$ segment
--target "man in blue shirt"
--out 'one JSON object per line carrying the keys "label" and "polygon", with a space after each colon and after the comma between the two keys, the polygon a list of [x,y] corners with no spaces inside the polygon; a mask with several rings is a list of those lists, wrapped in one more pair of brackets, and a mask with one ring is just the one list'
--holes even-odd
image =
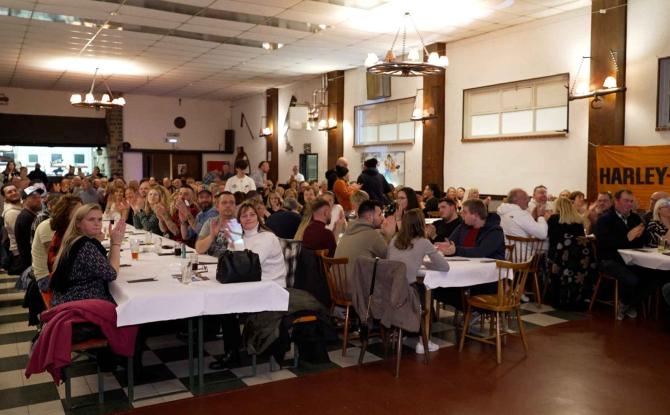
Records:
{"label": "man in blue shirt", "polygon": [[194,218],[187,214],[181,224],[182,230],[181,228],[182,235],[186,235],[185,240],[190,241],[194,241],[200,232],[205,222],[211,218],[218,216],[218,212],[213,205],[213,198],[212,194],[209,190],[203,189],[197,194],[197,203],[201,211]]}

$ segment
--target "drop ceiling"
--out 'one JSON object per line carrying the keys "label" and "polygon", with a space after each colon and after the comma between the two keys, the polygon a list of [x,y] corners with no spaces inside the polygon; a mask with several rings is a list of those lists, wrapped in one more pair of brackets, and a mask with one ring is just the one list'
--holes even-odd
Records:
{"label": "drop ceiling", "polygon": [[[226,100],[313,77],[324,72],[359,67],[369,51],[382,56],[393,40],[404,9],[410,10],[426,44],[438,41],[452,41],[475,36],[591,5],[589,0],[325,0],[318,1],[278,0],[0,0],[0,86],[71,91],[87,91],[96,66],[112,90],[125,93]],[[419,38],[408,32],[408,47],[419,45]]]}

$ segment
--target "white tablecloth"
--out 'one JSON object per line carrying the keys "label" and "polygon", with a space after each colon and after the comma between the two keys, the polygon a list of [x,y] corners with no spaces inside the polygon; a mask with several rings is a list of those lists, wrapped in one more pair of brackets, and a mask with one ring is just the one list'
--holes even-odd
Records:
{"label": "white tablecloth", "polygon": [[[130,267],[121,267],[117,280],[110,283],[110,290],[117,304],[117,325],[122,326],[193,317],[203,315],[267,311],[283,311],[288,309],[288,292],[274,282],[268,281],[234,284],[220,284],[215,280],[216,264],[207,264],[208,272],[204,273],[211,280],[193,282],[187,286],[171,275],[179,273],[182,259],[174,256],[160,256],[155,253],[152,245],[141,247],[146,251],[140,253],[138,260],[131,260],[128,242],[124,241],[121,254],[121,264],[130,264]],[[216,263],[216,258],[199,254],[199,262]],[[128,280],[156,277],[157,281],[129,283]],[[142,235],[127,235],[131,238],[144,239]],[[163,244],[172,244],[169,240],[163,238]]]}
{"label": "white tablecloth", "polygon": [[662,270],[670,270],[670,256],[658,252],[656,248],[646,248],[642,251],[630,249],[622,249],[618,250],[619,254],[627,265],[636,265],[651,269]]}
{"label": "white tablecloth", "polygon": [[425,270],[424,284],[430,289],[441,287],[465,287],[498,281],[498,272],[496,266],[495,260],[484,258],[467,258],[451,257],[448,258],[450,270],[446,272],[442,271]]}

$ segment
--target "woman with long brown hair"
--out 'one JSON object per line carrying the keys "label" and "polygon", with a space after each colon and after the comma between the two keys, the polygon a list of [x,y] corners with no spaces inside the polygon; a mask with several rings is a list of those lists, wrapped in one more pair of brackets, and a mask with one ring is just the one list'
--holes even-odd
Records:
{"label": "woman with long brown hair", "polygon": [[449,265],[442,255],[432,244],[426,237],[424,216],[420,209],[414,208],[405,212],[399,232],[393,238],[388,247],[387,258],[393,260],[398,260],[406,264],[407,278],[409,283],[415,282],[419,269],[423,263],[423,259],[427,254],[431,260],[426,265],[428,269],[447,271],[449,270]]}

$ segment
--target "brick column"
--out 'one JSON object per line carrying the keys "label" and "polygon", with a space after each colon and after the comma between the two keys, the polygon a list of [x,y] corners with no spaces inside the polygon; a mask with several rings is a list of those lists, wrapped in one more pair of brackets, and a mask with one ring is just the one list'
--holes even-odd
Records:
{"label": "brick column", "polygon": [[107,143],[110,171],[110,175],[117,174],[123,176],[123,149],[122,145],[123,141],[123,108],[106,109],[106,118],[108,137],[108,145]]}

